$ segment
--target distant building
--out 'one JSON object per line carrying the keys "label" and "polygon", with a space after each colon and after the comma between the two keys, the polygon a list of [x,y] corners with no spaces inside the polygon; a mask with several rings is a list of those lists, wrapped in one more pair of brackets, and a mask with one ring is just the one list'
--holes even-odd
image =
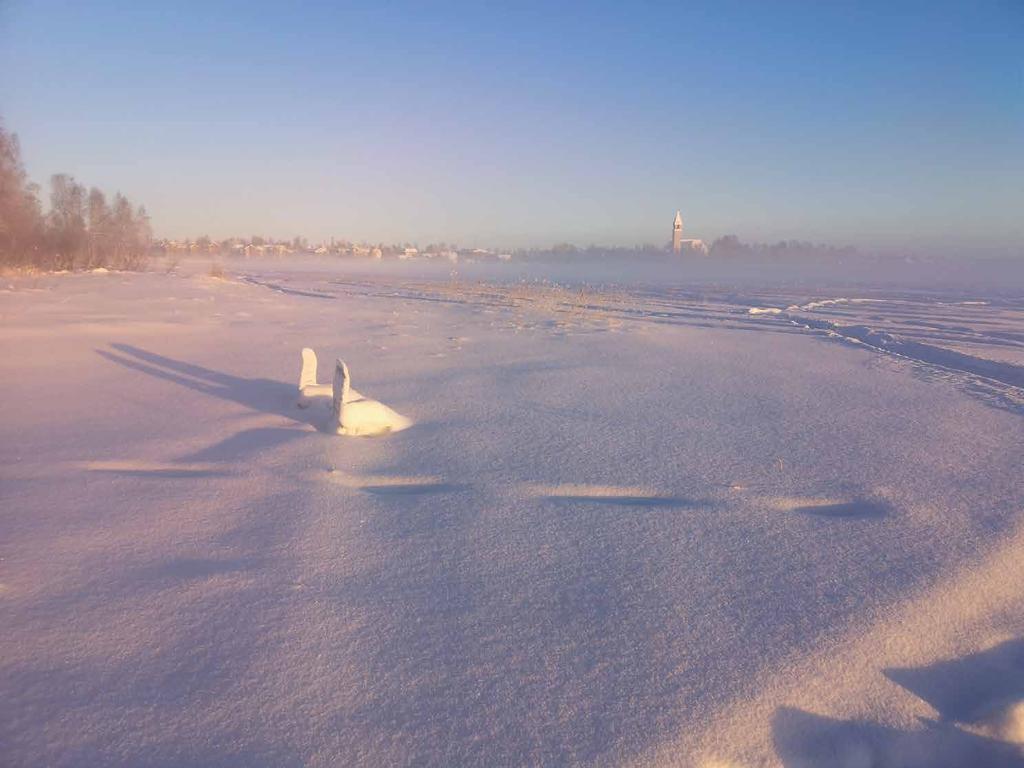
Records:
{"label": "distant building", "polygon": [[708,255],[709,249],[702,239],[685,239],[682,237],[683,233],[683,220],[678,209],[673,223],[672,238],[672,251],[677,254],[684,252],[699,253],[703,255]]}
{"label": "distant building", "polygon": [[680,211],[677,210],[673,225],[672,236],[672,251],[679,254],[682,250],[683,220]]}

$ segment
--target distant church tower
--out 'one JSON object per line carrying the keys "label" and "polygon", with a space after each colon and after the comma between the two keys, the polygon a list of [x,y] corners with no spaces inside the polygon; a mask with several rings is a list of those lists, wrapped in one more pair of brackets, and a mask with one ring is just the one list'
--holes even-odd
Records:
{"label": "distant church tower", "polygon": [[683,221],[680,212],[677,210],[673,225],[672,240],[672,249],[674,253],[680,253],[682,249]]}

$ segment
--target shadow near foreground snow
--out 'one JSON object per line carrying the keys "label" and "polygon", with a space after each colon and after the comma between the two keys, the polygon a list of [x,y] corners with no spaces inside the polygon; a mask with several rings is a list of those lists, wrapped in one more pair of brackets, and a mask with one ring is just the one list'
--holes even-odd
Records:
{"label": "shadow near foreground snow", "polygon": [[1016,768],[1024,766],[1024,750],[1022,746],[965,730],[961,725],[981,725],[1002,707],[1024,697],[1024,639],[1016,639],[975,654],[918,668],[886,669],[884,675],[930,704],[939,713],[939,721],[924,720],[922,729],[904,730],[858,720],[842,721],[787,707],[778,708],[772,720],[773,737],[778,756],[786,768],[865,766],[924,766],[931,768],[959,768],[963,766],[989,766],[993,768]]}
{"label": "shadow near foreground snow", "polygon": [[[327,424],[322,408],[298,409],[295,404],[297,392],[295,385],[269,379],[240,377],[165,356],[127,344],[115,343],[110,345],[116,352],[99,349],[95,352],[108,361],[140,373],[179,385],[198,392],[242,405],[255,411],[280,416],[300,425],[309,425],[323,432]],[[260,427],[241,431],[201,450],[180,458],[180,462],[230,462],[268,448],[272,448],[307,434],[304,429],[290,428]]]}

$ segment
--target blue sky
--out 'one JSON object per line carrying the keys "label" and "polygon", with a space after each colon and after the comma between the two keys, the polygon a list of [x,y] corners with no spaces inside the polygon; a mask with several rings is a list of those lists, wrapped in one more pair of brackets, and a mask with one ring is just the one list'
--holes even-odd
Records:
{"label": "blue sky", "polygon": [[563,240],[623,244],[665,241],[675,209],[683,209],[688,235],[708,239],[732,232],[746,240],[809,239],[868,247],[1020,252],[1024,238],[1024,2],[962,2],[481,3],[36,2],[0,0],[0,115],[21,138],[28,171],[40,182],[59,170],[147,204],[159,236],[253,234],[518,246]]}

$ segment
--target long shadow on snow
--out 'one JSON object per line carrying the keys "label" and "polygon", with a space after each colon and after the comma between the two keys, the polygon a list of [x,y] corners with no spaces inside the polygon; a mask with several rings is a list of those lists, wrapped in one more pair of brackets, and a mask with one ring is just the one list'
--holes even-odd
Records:
{"label": "long shadow on snow", "polygon": [[852,501],[799,506],[792,510],[797,513],[827,518],[848,519],[876,519],[890,516],[893,512],[891,506],[882,502],[865,499],[857,499]]}
{"label": "long shadow on snow", "polygon": [[926,765],[932,768],[951,768],[965,766],[1024,767],[1024,753],[1019,746],[978,735],[962,729],[961,725],[978,725],[1000,708],[1024,697],[1024,639],[1014,639],[978,653],[917,668],[895,668],[882,670],[885,676],[931,705],[939,714],[939,721],[924,721],[922,729],[902,730],[862,721],[840,721],[789,708],[779,708],[773,719],[773,734],[779,757],[786,767],[866,765]]}
{"label": "long shadow on snow", "polygon": [[950,661],[938,662],[927,667],[902,669],[896,668],[884,670],[884,675],[926,701],[938,712],[943,721],[972,724],[978,722],[991,712],[992,708],[1008,701],[1024,698],[1024,639],[1015,639],[981,652]]}
{"label": "long shadow on snow", "polygon": [[[296,386],[283,382],[260,378],[243,378],[165,356],[126,344],[116,343],[111,345],[118,353],[96,349],[98,355],[121,366],[198,392],[242,405],[256,411],[280,416],[298,424],[310,425],[322,431],[327,423],[322,408],[298,409],[295,404]],[[182,462],[231,461],[296,439],[306,434],[305,430],[290,428],[260,427],[241,431],[213,445],[178,459]]]}
{"label": "long shadow on snow", "polygon": [[467,490],[470,486],[465,484],[447,483],[415,483],[368,485],[361,486],[360,490],[365,493],[380,496],[414,496],[428,494],[436,494],[453,493]]}
{"label": "long shadow on snow", "polygon": [[773,739],[778,757],[785,768],[846,768],[850,766],[901,766],[926,768],[964,768],[969,765],[989,768],[1022,768],[1024,761],[1018,746],[977,735],[946,724],[925,721],[921,730],[903,730],[863,721],[842,721],[787,707],[778,708],[772,719]]}
{"label": "long shadow on snow", "polygon": [[133,370],[183,386],[198,392],[241,404],[254,410],[280,415],[297,422],[305,422],[300,411],[294,407],[297,391],[295,385],[263,378],[247,379],[168,357],[127,344],[115,343],[110,345],[118,354],[103,350],[96,350],[97,354],[112,362]]}

